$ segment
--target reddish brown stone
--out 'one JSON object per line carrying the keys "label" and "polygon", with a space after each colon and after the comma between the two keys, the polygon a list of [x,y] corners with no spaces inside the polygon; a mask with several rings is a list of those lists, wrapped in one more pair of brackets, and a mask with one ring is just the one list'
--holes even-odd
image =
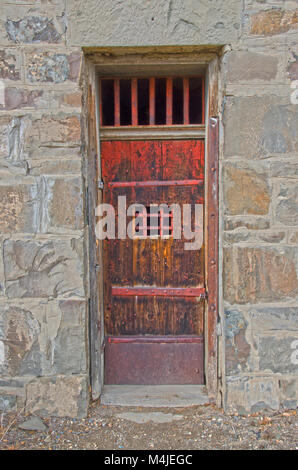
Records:
{"label": "reddish brown stone", "polygon": [[29,140],[29,145],[33,143],[33,141],[38,145],[56,145],[70,146],[79,145],[81,140],[81,128],[78,116],[60,116],[45,116],[40,119],[34,121],[30,132],[28,136]]}
{"label": "reddish brown stone", "polygon": [[9,110],[26,107],[31,107],[35,106],[35,100],[40,97],[44,94],[42,90],[36,90],[32,91],[16,88],[5,88],[5,109]]}
{"label": "reddish brown stone", "polygon": [[252,15],[251,20],[251,33],[254,35],[258,35],[269,36],[277,34],[284,33],[292,29],[297,28],[298,20],[298,10],[291,10],[273,9],[262,11]]}
{"label": "reddish brown stone", "polygon": [[80,107],[82,104],[82,93],[80,92],[75,92],[73,93],[69,93],[64,95],[63,98],[63,103],[70,106],[76,107]]}
{"label": "reddish brown stone", "polygon": [[288,247],[275,249],[270,247],[259,248],[245,247],[225,248],[224,263],[224,296],[225,300],[232,304],[236,303],[241,304],[249,303],[281,301],[283,299],[295,298],[298,293],[298,283],[297,274],[295,266],[295,248]]}
{"label": "reddish brown stone", "polygon": [[20,78],[20,71],[17,65],[17,59],[15,54],[1,50],[0,53],[0,79],[19,80]]}
{"label": "reddish brown stone", "polygon": [[294,62],[291,62],[288,66],[288,73],[291,80],[298,80],[298,61]]}
{"label": "reddish brown stone", "polygon": [[265,173],[261,173],[254,170],[255,169],[238,167],[235,165],[226,165],[224,178],[225,202],[226,212],[231,215],[253,214],[258,215],[262,215],[267,214],[269,210],[270,198],[269,189]]}

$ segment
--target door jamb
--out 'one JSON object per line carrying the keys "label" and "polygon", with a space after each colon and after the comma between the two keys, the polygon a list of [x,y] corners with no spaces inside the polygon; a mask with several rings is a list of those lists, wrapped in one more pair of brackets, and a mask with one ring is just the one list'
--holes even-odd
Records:
{"label": "door jamb", "polygon": [[[205,262],[206,274],[206,285],[208,296],[206,303],[205,324],[205,365],[206,385],[209,399],[212,403],[217,400],[219,392],[218,381],[221,374],[218,361],[218,332],[219,310],[218,300],[219,282],[219,255],[218,251],[219,235],[219,191],[218,184],[219,162],[219,90],[219,56],[212,51],[206,60],[206,82],[205,91],[206,95],[205,118],[206,126],[205,149],[205,166],[206,184],[205,195],[206,199],[205,216],[206,223],[205,228],[206,252]],[[95,304],[90,302],[89,322],[91,326],[96,325],[102,330],[102,308],[99,307],[102,300]],[[98,353],[98,342],[94,341],[90,345],[91,365],[91,376],[99,375],[97,382],[101,382],[104,375],[102,360],[98,370],[94,371],[92,368],[99,367],[91,356]],[[92,392],[92,399],[98,398],[100,391]],[[99,128],[99,121],[95,115],[97,132]],[[175,70],[175,60],[172,66]],[[144,56],[140,55],[142,62]],[[163,56],[159,61],[163,62]],[[146,64],[150,63],[150,57]],[[94,71],[97,65],[93,65]],[[99,172],[98,178],[102,177]],[[182,53],[180,57],[180,67]],[[91,291],[90,296],[94,295]],[[97,345],[96,351],[94,345]]]}

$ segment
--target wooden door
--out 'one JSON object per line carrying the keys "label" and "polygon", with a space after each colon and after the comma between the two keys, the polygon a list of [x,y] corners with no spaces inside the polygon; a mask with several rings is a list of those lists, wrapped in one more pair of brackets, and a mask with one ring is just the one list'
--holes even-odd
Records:
{"label": "wooden door", "polygon": [[[173,235],[171,210],[165,217],[160,211],[156,214],[152,216],[145,215],[147,225],[139,226],[132,240],[128,237],[119,239],[117,235],[118,222],[116,216],[116,238],[104,240],[105,367],[105,384],[204,384],[204,300],[205,284],[204,261],[204,245],[198,250],[185,250],[185,236],[176,240]],[[118,217],[118,196],[126,196],[126,207],[134,203],[142,204],[146,209],[155,205],[190,204],[193,210],[195,204],[204,204],[204,140],[148,140],[144,141],[105,141],[101,143],[102,176],[104,184],[103,201],[112,205]],[[163,236],[163,223],[170,227],[167,236]],[[134,217],[127,217],[128,224]]]}

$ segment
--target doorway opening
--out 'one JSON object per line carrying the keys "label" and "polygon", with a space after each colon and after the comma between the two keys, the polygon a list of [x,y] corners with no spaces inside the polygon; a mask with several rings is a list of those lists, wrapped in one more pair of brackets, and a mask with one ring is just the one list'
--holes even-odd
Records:
{"label": "doorway opening", "polygon": [[[217,277],[218,207],[217,188],[218,122],[215,116],[205,118],[215,102],[214,82],[210,92],[210,72],[206,83],[206,67],[188,66],[170,67],[149,66],[136,71],[136,67],[117,68],[114,63],[111,67],[104,65],[99,68],[98,87],[98,123],[100,140],[98,200],[113,207],[115,215],[115,239],[105,239],[99,243],[103,248],[103,327],[101,331],[101,349],[104,356],[104,372],[101,376],[104,384],[135,386],[160,384],[165,385],[207,384],[209,399],[215,398],[217,377]],[[184,244],[190,241],[182,231],[181,240],[173,236],[173,205],[184,205],[203,205],[203,243],[198,250],[184,250]],[[127,230],[130,223],[135,227],[134,237],[117,238],[118,233],[119,199],[125,198],[125,209],[137,204],[143,207],[127,217]],[[198,223],[193,209],[189,219],[189,232],[194,233]],[[167,214],[160,210],[161,204],[169,209]],[[214,289],[209,289],[214,280],[216,285]],[[183,207],[181,213],[183,230]],[[163,233],[164,226],[168,233]]]}

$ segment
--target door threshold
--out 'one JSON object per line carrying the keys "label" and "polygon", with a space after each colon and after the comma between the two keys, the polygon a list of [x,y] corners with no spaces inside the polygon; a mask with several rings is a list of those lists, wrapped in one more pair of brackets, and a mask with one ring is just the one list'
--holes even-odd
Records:
{"label": "door threshold", "polygon": [[164,407],[185,407],[208,404],[209,401],[205,385],[104,385],[100,400],[101,405],[124,406],[153,407],[159,408]]}

